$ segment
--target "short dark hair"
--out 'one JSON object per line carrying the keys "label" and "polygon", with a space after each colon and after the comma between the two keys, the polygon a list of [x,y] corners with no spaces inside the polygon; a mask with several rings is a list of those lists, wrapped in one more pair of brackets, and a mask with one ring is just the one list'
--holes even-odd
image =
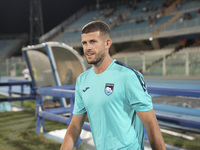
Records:
{"label": "short dark hair", "polygon": [[82,29],[82,34],[87,33],[93,32],[100,31],[101,34],[104,34],[109,36],[110,38],[110,29],[109,27],[105,22],[101,21],[93,21],[85,25]]}

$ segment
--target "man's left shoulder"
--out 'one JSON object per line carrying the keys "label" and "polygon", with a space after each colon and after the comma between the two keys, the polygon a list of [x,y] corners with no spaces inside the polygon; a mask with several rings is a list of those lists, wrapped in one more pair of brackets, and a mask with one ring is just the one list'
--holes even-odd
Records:
{"label": "man's left shoulder", "polygon": [[118,68],[120,68],[120,71],[125,73],[128,74],[134,74],[134,75],[143,77],[143,76],[139,71],[134,68],[127,65],[121,62],[116,60],[115,63]]}

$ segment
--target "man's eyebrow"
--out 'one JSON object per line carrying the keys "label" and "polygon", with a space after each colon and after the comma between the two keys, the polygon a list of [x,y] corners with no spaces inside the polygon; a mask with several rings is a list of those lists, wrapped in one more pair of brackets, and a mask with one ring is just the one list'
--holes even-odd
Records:
{"label": "man's eyebrow", "polygon": [[91,41],[98,41],[95,39],[90,39],[92,40],[88,40]]}
{"label": "man's eyebrow", "polygon": [[[89,42],[92,41],[98,41],[95,39],[90,39]],[[85,42],[87,41],[82,41],[82,43]]]}

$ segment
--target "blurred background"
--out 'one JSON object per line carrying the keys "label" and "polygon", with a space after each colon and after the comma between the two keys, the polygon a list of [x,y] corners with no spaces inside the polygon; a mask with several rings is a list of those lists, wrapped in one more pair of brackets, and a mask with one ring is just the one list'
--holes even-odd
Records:
{"label": "blurred background", "polygon": [[1,76],[11,76],[13,77],[22,76],[22,71],[24,68],[25,62],[21,51],[22,47],[33,45],[49,41],[55,41],[64,43],[74,48],[77,52],[83,56],[80,33],[83,25],[93,20],[102,20],[109,24],[111,31],[111,35],[113,42],[110,52],[113,58],[123,62],[132,67],[149,76],[167,76],[200,77],[200,1],[198,0],[112,0],[89,0],[83,1],[79,0],[75,1],[63,0],[5,0],[1,0],[0,5],[0,64]]}
{"label": "blurred background", "polygon": [[[42,43],[54,41],[67,44],[78,52],[83,59],[87,70],[90,67],[85,60],[81,43],[81,30],[84,25],[90,21],[99,20],[105,21],[110,27],[111,31],[111,36],[113,43],[110,49],[110,53],[113,58],[122,62],[140,71],[145,77],[148,86],[157,87],[156,94],[150,92],[154,106],[155,111],[166,143],[175,147],[167,147],[167,149],[180,150],[186,149],[193,150],[200,149],[200,132],[199,128],[200,118],[199,112],[200,104],[199,94],[200,82],[200,0],[77,0],[73,1],[69,0],[0,0],[0,82],[7,82],[11,79],[24,79],[23,75],[23,71],[26,66],[26,62],[22,52],[23,48],[33,45],[43,45]],[[26,149],[34,150],[43,149],[60,149],[60,143],[49,141],[41,135],[35,135],[36,113],[36,103],[34,97],[33,100],[22,102],[19,108],[25,111],[11,112],[11,105],[18,109],[20,102],[10,103],[10,101],[5,103],[0,103],[0,114],[0,149],[4,150],[11,149],[19,150]],[[49,131],[66,128],[66,124],[45,120],[46,131]],[[46,101],[46,106],[57,107],[57,101],[53,102]],[[0,87],[0,94],[4,93],[8,93],[8,88]],[[59,58],[64,58],[68,60],[71,56],[60,53]],[[29,92],[31,87],[25,85],[25,88],[18,88],[19,92],[22,89]],[[162,88],[169,90],[167,94],[163,92]],[[169,115],[171,118],[170,122],[165,122]],[[31,55],[31,59],[37,58],[36,55]],[[72,69],[79,70],[78,65]],[[46,79],[52,80],[46,76],[42,76]],[[48,69],[42,62],[43,68]],[[59,70],[62,72],[66,66]],[[151,147],[146,142],[147,148]],[[36,62],[40,66],[41,62]],[[85,148],[79,148],[80,150],[89,148]],[[9,111],[6,110],[9,105]],[[174,94],[178,89],[179,92]],[[36,96],[31,94],[28,96]],[[5,97],[1,94],[0,97]],[[51,99],[47,96],[46,99]]]}

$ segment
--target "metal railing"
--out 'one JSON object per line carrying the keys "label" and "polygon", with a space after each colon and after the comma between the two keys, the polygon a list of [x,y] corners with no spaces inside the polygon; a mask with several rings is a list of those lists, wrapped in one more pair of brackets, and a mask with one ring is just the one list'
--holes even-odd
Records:
{"label": "metal railing", "polygon": [[11,57],[13,58],[1,59],[0,60],[0,67],[1,73],[0,71],[0,76],[10,76],[14,77],[19,76],[23,76],[22,71],[23,70],[25,65],[26,65],[26,63],[23,57]]}
{"label": "metal railing", "polygon": [[[168,54],[157,54],[154,52],[146,54],[145,53],[141,54],[140,53],[133,55],[120,56],[112,57],[115,59],[121,61],[129,66],[141,71],[145,75],[165,76],[165,75],[186,76],[200,76],[200,47],[193,47],[191,48],[185,48],[179,52],[175,53],[166,59],[166,55]],[[153,65],[152,64],[158,60],[162,60],[157,63]],[[147,66],[152,66],[147,68]]]}

